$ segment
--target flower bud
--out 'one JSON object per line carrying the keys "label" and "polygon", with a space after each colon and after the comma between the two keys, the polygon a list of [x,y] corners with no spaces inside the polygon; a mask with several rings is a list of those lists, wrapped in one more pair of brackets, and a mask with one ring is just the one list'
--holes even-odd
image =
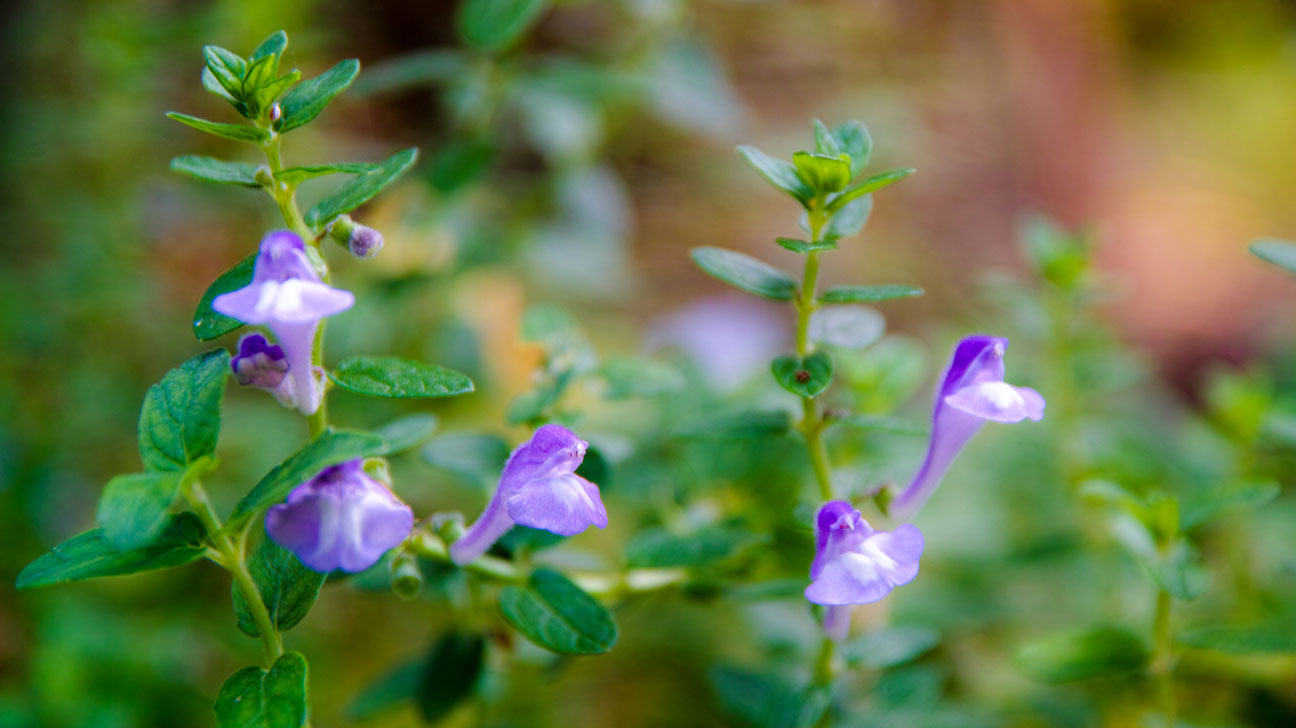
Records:
{"label": "flower bud", "polygon": [[272,105],[269,111],[269,114],[271,122],[278,122],[282,116],[282,109],[279,103],[275,101]]}
{"label": "flower bud", "polygon": [[391,589],[400,599],[409,600],[417,598],[423,587],[423,577],[415,557],[408,553],[402,553],[391,560]]}
{"label": "flower bud", "polygon": [[343,214],[334,219],[329,225],[327,229],[330,236],[334,241],[346,248],[355,257],[365,259],[375,257],[385,243],[382,234],[375,229],[353,221],[349,215]]}
{"label": "flower bud", "polygon": [[271,169],[266,165],[261,165],[256,170],[254,174],[254,180],[263,187],[269,189],[273,189],[275,185],[275,179]]}

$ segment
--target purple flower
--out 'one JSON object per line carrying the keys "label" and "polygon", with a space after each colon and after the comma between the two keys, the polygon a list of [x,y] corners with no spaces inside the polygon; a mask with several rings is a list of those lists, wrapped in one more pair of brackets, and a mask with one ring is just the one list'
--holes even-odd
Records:
{"label": "purple flower", "polygon": [[312,366],[312,349],[319,322],[322,318],[344,311],[353,305],[354,297],[350,292],[333,288],[322,282],[306,254],[303,242],[297,235],[287,231],[275,231],[263,238],[255,264],[253,282],[246,287],[216,297],[211,304],[214,310],[249,324],[267,326],[277,338],[292,381],[291,403],[305,414],[312,414],[319,409],[323,388]]}
{"label": "purple flower", "polygon": [[266,513],[266,531],[275,542],[294,553],[308,567],[321,573],[338,569],[348,572],[364,571],[378,561],[385,552],[403,542],[414,526],[414,511],[387,488],[364,472],[363,459],[355,459],[326,469],[291,492],[285,503],[273,507]]}
{"label": "purple flower", "polygon": [[757,373],[768,371],[769,361],[786,347],[789,339],[788,330],[781,307],[746,297],[721,296],[694,301],[654,324],[647,340],[648,348],[677,347],[693,358],[710,387],[726,394],[735,391]]}
{"label": "purple flower", "polygon": [[910,520],[933,492],[943,475],[960,451],[987,421],[1013,423],[1028,419],[1039,421],[1044,416],[1045,400],[1035,389],[1005,384],[1003,356],[1009,342],[1005,337],[971,336],[961,340],[955,348],[936,397],[929,448],[922,466],[910,484],[889,506],[890,515],[902,521]]}
{"label": "purple flower", "polygon": [[882,599],[896,587],[912,581],[917,575],[924,542],[921,532],[911,524],[903,524],[890,532],[874,530],[848,501],[831,501],[821,506],[816,519],[816,553],[810,572],[812,583],[803,591],[808,601],[827,606],[823,626],[831,639],[844,639],[849,628],[849,605],[870,603]]}
{"label": "purple flower", "polygon": [[605,529],[608,523],[607,514],[596,485],[575,474],[589,445],[560,424],[548,424],[539,428],[529,441],[514,450],[504,467],[496,492],[480,517],[450,548],[450,554],[455,564],[464,565],[476,559],[515,524],[549,531],[564,536],[576,535],[592,525]]}
{"label": "purple flower", "polygon": [[[230,361],[235,379],[240,385],[260,388],[274,395],[281,404],[288,407],[296,407],[294,380],[286,375],[289,369],[287,361],[281,347],[271,344],[261,333],[252,333],[243,336],[239,341],[238,352]],[[316,379],[322,378],[322,369],[316,372]]]}

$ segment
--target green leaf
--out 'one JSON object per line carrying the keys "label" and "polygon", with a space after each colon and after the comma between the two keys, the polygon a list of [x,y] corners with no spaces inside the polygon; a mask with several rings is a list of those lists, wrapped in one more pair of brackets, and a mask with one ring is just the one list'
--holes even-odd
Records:
{"label": "green leaf", "polygon": [[99,577],[123,575],[187,564],[202,557],[205,553],[203,525],[194,514],[185,512],[169,518],[149,545],[129,550],[118,550],[104,535],[102,528],[85,532],[60,544],[28,565],[18,576],[16,583],[17,589],[27,589]]}
{"label": "green leaf", "polygon": [[930,427],[924,424],[911,422],[892,417],[867,414],[851,414],[839,419],[829,420],[830,424],[837,423],[858,429],[894,434],[925,435],[930,434]]}
{"label": "green leaf", "polygon": [[230,521],[230,526],[238,524],[258,511],[283,501],[293,489],[312,478],[325,468],[353,459],[379,456],[387,453],[390,444],[376,434],[354,431],[329,429],[315,437],[303,448],[270,471],[237,505]]}
{"label": "green leaf", "polygon": [[464,75],[469,62],[467,54],[462,49],[443,48],[439,49],[401,54],[392,58],[367,67],[365,76],[352,86],[351,93],[362,97],[418,85],[448,82]]}
{"label": "green leaf", "polygon": [[1259,507],[1273,500],[1281,492],[1281,486],[1276,482],[1267,480],[1245,482],[1218,488],[1212,488],[1186,495],[1180,499],[1180,529],[1187,531],[1205,524],[1229,511]]}
{"label": "green leaf", "polygon": [[283,170],[275,175],[275,179],[292,187],[296,187],[306,180],[337,173],[354,174],[368,174],[381,168],[381,165],[372,163],[338,163],[332,164],[291,167]]}
{"label": "green leaf", "polygon": [[887,171],[870,177],[856,185],[844,190],[829,201],[826,209],[830,212],[835,212],[851,202],[904,179],[914,173],[916,169],[908,168],[904,169]]}
{"label": "green leaf", "polygon": [[1199,628],[1185,631],[1176,639],[1180,644],[1196,648],[1235,654],[1267,654],[1296,653],[1296,627],[1289,618],[1255,625],[1224,625]]}
{"label": "green leaf", "polygon": [[605,394],[606,399],[617,400],[632,397],[654,397],[679,391],[687,385],[682,374],[674,367],[666,363],[639,357],[619,357],[607,360],[600,368],[599,372],[608,385]]}
{"label": "green leaf", "polygon": [[279,657],[268,671],[256,666],[247,667],[233,674],[221,687],[214,706],[218,727],[223,728],[301,728],[308,715],[307,678],[308,667],[305,658],[298,652],[287,652]]}
{"label": "green leaf", "polygon": [[425,670],[426,660],[418,659],[397,666],[377,678],[352,699],[344,711],[345,717],[352,721],[365,721],[411,701],[417,693]]}
{"label": "green leaf", "polygon": [[260,44],[257,47],[249,57],[249,61],[256,61],[267,56],[273,56],[278,59],[282,54],[288,42],[287,34],[282,30],[278,30],[269,36]]}
{"label": "green leaf", "polygon": [[210,157],[191,155],[183,155],[172,159],[170,165],[172,171],[205,181],[256,188],[261,186],[255,178],[257,165],[246,163],[225,161]]}
{"label": "green leaf", "polygon": [[460,703],[472,695],[484,665],[485,641],[481,634],[454,631],[442,636],[433,648],[423,669],[415,697],[424,723],[432,724],[447,716]]}
{"label": "green leaf", "polygon": [[793,355],[783,355],[773,361],[771,368],[775,378],[784,389],[800,397],[812,398],[823,392],[832,381],[833,367],[831,358],[824,352],[817,352],[802,359]]}
{"label": "green leaf", "polygon": [[846,153],[851,159],[851,178],[859,175],[867,165],[870,159],[873,143],[867,128],[861,121],[849,121],[834,128],[830,133],[836,145],[837,153]]}
{"label": "green leaf", "polygon": [[[307,567],[292,553],[265,534],[248,560],[248,569],[268,611],[272,622],[279,631],[287,631],[299,623],[306,615],[316,600],[326,576]],[[238,628],[248,636],[258,637],[260,633],[250,609],[249,604],[238,584],[232,584],[232,597]]]}
{"label": "green leaf", "polygon": [[871,195],[865,195],[853,200],[837,210],[829,220],[822,233],[825,238],[836,240],[841,238],[854,236],[860,232],[870,216],[873,205],[873,199]]}
{"label": "green leaf", "polygon": [[739,252],[713,247],[704,246],[692,249],[691,255],[695,263],[707,273],[746,292],[774,300],[791,301],[797,294],[797,282],[786,273],[763,262]]}
{"label": "green leaf", "polygon": [[552,570],[541,568],[533,572],[526,587],[508,586],[500,592],[499,607],[505,618],[534,644],[558,653],[584,655],[600,654],[609,650],[617,640],[617,628],[611,614],[600,603],[562,575]]}
{"label": "green leaf", "polygon": [[804,205],[815,197],[814,190],[802,180],[793,164],[769,156],[754,147],[745,145],[737,147],[739,151],[755,169],[774,185],[794,197]]}
{"label": "green leaf", "polygon": [[1296,243],[1273,239],[1263,239],[1252,243],[1249,248],[1250,252],[1257,257],[1283,269],[1290,273],[1296,274]]}
{"label": "green leaf", "polygon": [[1017,655],[1017,662],[1025,671],[1040,679],[1052,682],[1065,682],[1102,677],[1112,677],[1130,674],[1141,670],[1149,661],[1149,653],[1142,639],[1124,628],[1101,627],[1095,629],[1059,634],[1031,644],[1021,649]]}
{"label": "green leaf", "polygon": [[626,546],[627,565],[634,568],[697,567],[729,559],[739,555],[752,547],[769,540],[764,536],[731,525],[713,524],[686,535],[675,534],[661,527],[652,527],[639,531]]}
{"label": "green leaf", "polygon": [[696,439],[739,439],[782,436],[791,430],[791,420],[788,412],[780,411],[750,411],[706,417],[684,425],[675,430],[675,436]]}
{"label": "green leaf", "polygon": [[[236,97],[232,91],[226,88],[210,68],[203,68],[201,75],[201,82],[205,89],[214,94],[223,98],[233,105],[238,112],[246,116],[247,108],[245,104]],[[233,89],[237,90],[239,81],[235,80]]]}
{"label": "green leaf", "polygon": [[842,653],[848,665],[877,669],[889,668],[911,662],[936,647],[940,642],[940,633],[932,628],[918,626],[897,626],[873,630],[843,645]]}
{"label": "green leaf", "polygon": [[[251,101],[256,95],[257,91],[274,80],[277,71],[278,59],[273,56],[264,56],[250,63],[242,84],[242,98]],[[258,115],[262,109],[258,108],[256,104],[252,104],[254,116]]]}
{"label": "green leaf", "polygon": [[230,369],[228,351],[216,349],[196,356],[169,372],[147,391],[139,419],[139,450],[146,469],[153,471],[184,471],[198,459],[213,453],[219,436],[221,418],[220,407]]}
{"label": "green leaf", "polygon": [[300,81],[301,72],[294,70],[274,80],[262,84],[251,93],[250,104],[254,117],[260,117],[286,92]]}
{"label": "green leaf", "polygon": [[322,111],[329,102],[348,87],[359,73],[361,63],[356,59],[345,59],[320,75],[301,83],[286,94],[280,103],[282,115],[274,125],[277,132],[284,133],[310,122]]}
{"label": "green leaf", "polygon": [[[556,545],[564,541],[567,537],[546,530],[517,525],[514,525],[492,545],[492,550],[503,551],[506,556],[511,559],[516,555],[542,550]],[[587,454],[586,462],[590,461]]]}
{"label": "green leaf", "polygon": [[126,550],[143,547],[153,542],[167,522],[169,508],[177,493],[183,473],[176,471],[120,475],[109,481],[99,502],[96,517],[105,539],[118,549]]}
{"label": "green leaf", "polygon": [[1211,575],[1205,566],[1197,549],[1185,540],[1180,540],[1173,548],[1169,555],[1156,561],[1145,564],[1149,575],[1155,584],[1179,600],[1193,600],[1205,593],[1211,583]]}
{"label": "green leaf", "polygon": [[373,432],[387,442],[387,453],[394,453],[403,452],[414,448],[426,441],[437,428],[438,420],[435,415],[428,413],[415,413],[394,420],[377,429]]}
{"label": "green leaf", "polygon": [[329,372],[329,377],[341,388],[354,393],[370,396],[389,398],[429,398],[453,396],[474,392],[474,384],[466,375],[435,365],[395,356],[360,356],[344,359],[335,370]]}
{"label": "green leaf", "polygon": [[812,685],[799,689],[775,676],[729,667],[715,667],[710,672],[710,679],[722,705],[727,712],[740,719],[744,725],[759,726],[763,728],[810,728],[818,724],[830,705],[832,695],[826,689]]}
{"label": "green leaf", "polygon": [[237,93],[247,69],[247,62],[236,54],[219,46],[209,45],[203,47],[204,58],[207,67],[221,84],[231,93]]}
{"label": "green leaf", "polygon": [[813,119],[813,125],[814,135],[816,143],[816,153],[832,157],[845,153],[841,148],[830,130],[818,119]]}
{"label": "green leaf", "polygon": [[831,250],[836,250],[838,246],[835,240],[828,239],[817,242],[811,242],[792,238],[778,237],[775,242],[782,247],[793,252],[800,253],[806,253],[814,251]]}
{"label": "green leaf", "polygon": [[463,433],[454,433],[437,437],[421,449],[420,456],[430,465],[448,471],[470,482],[493,482],[497,479],[510,452],[508,444],[502,439],[494,435]]}
{"label": "green leaf", "polygon": [[460,6],[457,18],[457,28],[461,36],[468,44],[489,51],[501,51],[516,41],[529,27],[533,25],[548,6],[548,0],[466,0]]}
{"label": "green leaf", "polygon": [[201,131],[232,140],[263,144],[269,140],[268,132],[257,127],[247,125],[213,122],[177,112],[166,112],[167,117]]}
{"label": "green leaf", "polygon": [[393,155],[386,160],[373,172],[356,177],[331,194],[322,199],[307,211],[305,219],[308,224],[318,229],[338,215],[349,212],[370,200],[412,166],[418,155],[418,148],[408,148]]}
{"label": "green leaf", "polygon": [[873,302],[905,297],[912,297],[922,295],[924,290],[914,286],[896,284],[867,286],[863,285],[840,286],[829,288],[818,299],[824,303],[844,303]]}
{"label": "green leaf", "polygon": [[219,276],[205,291],[195,311],[193,321],[193,331],[196,338],[201,341],[212,340],[243,326],[243,322],[215,311],[212,307],[212,301],[219,295],[246,287],[252,282],[257,254],[253,253],[240,261]]}
{"label": "green leaf", "polygon": [[815,311],[811,316],[808,328],[808,336],[813,341],[848,349],[863,349],[880,339],[885,332],[886,326],[884,317],[873,309],[860,305],[829,307]]}
{"label": "green leaf", "polygon": [[851,179],[850,158],[844,154],[831,156],[801,151],[793,154],[793,164],[799,177],[812,189],[817,193],[826,195],[842,191]]}

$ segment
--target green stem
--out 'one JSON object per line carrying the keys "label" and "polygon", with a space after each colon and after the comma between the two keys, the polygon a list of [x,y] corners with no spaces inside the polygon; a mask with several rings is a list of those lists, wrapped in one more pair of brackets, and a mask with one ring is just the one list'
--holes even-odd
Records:
{"label": "green stem", "polygon": [[[822,438],[824,420],[816,399],[812,397],[802,397],[803,415],[799,427],[806,440],[809,455],[822,501],[830,501],[833,497],[831,482],[831,468],[826,446]],[[820,264],[820,251],[812,251],[807,254],[800,293],[794,303],[797,314],[796,343],[798,357],[803,358],[809,354],[808,328],[811,316],[818,306],[817,287]],[[823,210],[820,201],[816,200],[808,212],[812,242],[820,242],[823,228],[828,218]]]}
{"label": "green stem", "polygon": [[[831,685],[836,676],[834,663],[836,647],[835,642],[827,637],[823,637],[814,668],[814,684],[827,688]],[[832,723],[831,706],[816,723],[816,728],[828,728]]]}
{"label": "green stem", "polygon": [[1176,723],[1176,704],[1173,677],[1173,663],[1172,598],[1166,590],[1160,589],[1157,594],[1154,628],[1154,655],[1152,663],[1152,671],[1156,679],[1158,699],[1167,728],[1173,728]]}
{"label": "green stem", "polygon": [[213,549],[220,557],[218,563],[228,570],[244,596],[262,640],[267,668],[284,652],[281,635],[270,616],[260,593],[247,567],[243,539],[236,545],[225,531],[200,482],[194,480],[182,482],[181,490],[183,496],[191,505],[206,529]]}

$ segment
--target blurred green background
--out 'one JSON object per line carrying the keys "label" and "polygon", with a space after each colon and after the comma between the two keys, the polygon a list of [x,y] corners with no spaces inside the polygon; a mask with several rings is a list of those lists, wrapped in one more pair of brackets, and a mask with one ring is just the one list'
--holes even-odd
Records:
{"label": "blurred green background", "polygon": [[[796,260],[771,239],[796,233],[794,207],[748,169],[732,148],[749,142],[783,158],[808,145],[810,119],[866,121],[876,142],[873,169],[916,166],[919,174],[879,195],[869,227],[832,256],[825,283],[916,283],[928,291],[920,300],[882,305],[895,339],[854,364],[840,399],[924,419],[931,381],[954,338],[977,330],[1013,336],[1008,378],[1043,390],[1052,415],[1038,428],[992,428],[971,448],[920,522],[930,543],[921,578],[861,619],[920,623],[941,633],[940,647],[916,664],[861,676],[853,725],[1136,725],[1138,686],[1056,687],[1035,682],[1012,663],[1019,646],[1051,629],[1112,620],[1141,630],[1150,619],[1151,597],[1103,527],[1067,490],[1092,476],[1190,490],[1224,480],[1290,476],[1296,372],[1291,346],[1296,283],[1245,254],[1250,238],[1296,235],[1296,4],[1274,1],[862,0],[799,2],[631,0],[553,3],[518,46],[492,59],[461,46],[452,2],[52,2],[13,4],[3,11],[3,258],[0,288],[0,726],[205,726],[222,677],[255,659],[257,645],[232,628],[226,576],[209,565],[20,594],[10,586],[23,564],[91,523],[102,483],[137,466],[134,426],[143,392],[168,369],[203,348],[188,332],[194,305],[205,286],[280,222],[269,199],[237,189],[206,186],[167,171],[169,158],[190,152],[252,161],[242,150],[164,119],[167,109],[228,121],[233,114],[198,84],[204,43],[244,52],[281,27],[292,39],[284,61],[313,76],[344,56],[362,59],[361,79],[313,125],[284,142],[289,164],[381,159],[398,147],[418,144],[424,156],[400,187],[356,215],[386,234],[386,248],[374,263],[338,259],[335,277],[360,295],[356,309],[330,326],[330,357],[387,351],[424,357],[474,374],[479,394],[434,407],[444,427],[523,436],[503,419],[510,398],[526,389],[539,355],[516,338],[523,309],[554,301],[576,316],[601,355],[674,342],[704,402],[783,401],[762,370],[792,321],[779,306],[730,304],[722,285],[693,268],[686,251],[699,244],[738,248],[790,269]],[[709,670],[720,661],[795,667],[816,636],[810,612],[796,599],[755,604],[660,594],[619,608],[623,640],[609,657],[556,663],[524,652],[482,687],[494,706],[455,713],[456,724],[681,726],[738,723]],[[664,520],[662,496],[687,513],[762,497],[805,509],[797,441],[733,448],[732,462],[641,446],[690,403],[590,407],[588,427],[634,439],[641,449],[618,461],[609,500],[624,518],[562,559],[609,559],[638,527]],[[413,604],[336,585],[288,640],[311,658],[316,725],[337,725],[353,695],[396,662],[417,656],[452,618],[436,597]],[[1202,539],[1216,582],[1183,619],[1296,617],[1296,500],[1286,493],[1260,511],[1223,522]],[[1296,664],[1288,654],[1236,660],[1207,656],[1184,663],[1192,725],[1296,724]],[[228,505],[305,437],[305,425],[255,392],[228,396],[217,499]],[[1090,232],[1095,270],[1081,294],[1035,276],[1017,229],[1032,211]],[[396,463],[397,488],[420,512],[479,508],[482,492],[410,459]],[[921,453],[918,437],[837,442],[861,484],[907,478]],[[705,298],[738,307],[741,326],[710,348],[687,344],[688,305]],[[336,419],[369,427],[405,410],[335,395]],[[413,709],[381,714],[370,725],[418,725]],[[809,564],[804,540],[776,558]],[[881,383],[897,361],[911,374]]]}

